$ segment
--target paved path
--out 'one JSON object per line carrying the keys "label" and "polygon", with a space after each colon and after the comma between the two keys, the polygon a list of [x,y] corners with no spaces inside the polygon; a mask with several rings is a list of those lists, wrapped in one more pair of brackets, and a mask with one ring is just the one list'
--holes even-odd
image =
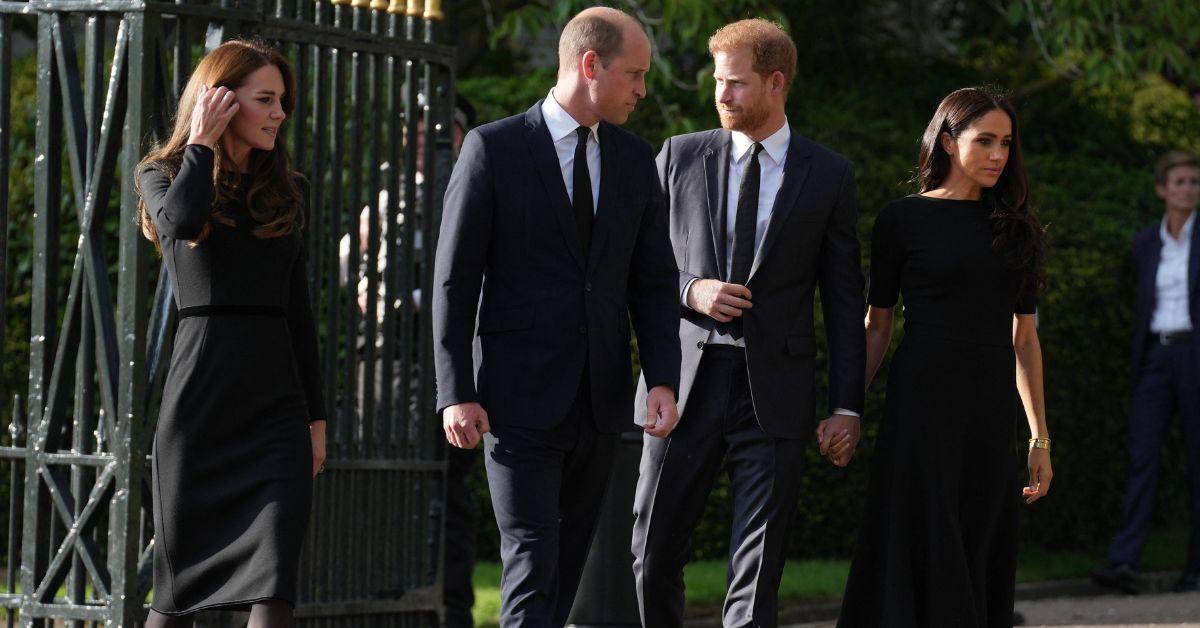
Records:
{"label": "paved path", "polygon": [[[1200,628],[1200,593],[1174,594],[1165,593],[1139,596],[1107,595],[1088,597],[1063,597],[1017,602],[1017,610],[1026,617],[1023,626],[1030,627],[1110,628],[1118,626],[1130,628],[1153,628],[1176,627]],[[836,625],[831,622],[792,624],[789,628],[831,628]]]}

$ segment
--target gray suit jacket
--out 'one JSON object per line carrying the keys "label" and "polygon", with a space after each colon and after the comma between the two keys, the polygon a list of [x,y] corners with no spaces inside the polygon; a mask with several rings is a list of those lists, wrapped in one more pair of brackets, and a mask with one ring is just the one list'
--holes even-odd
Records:
{"label": "gray suit jacket", "polygon": [[[852,164],[845,157],[803,137],[793,129],[782,183],[747,284],[753,295],[753,307],[743,315],[743,329],[754,407],[761,426],[770,435],[783,438],[808,438],[815,424],[815,373],[814,290],[820,287],[829,357],[829,411],[837,407],[862,413],[865,369],[864,286],[856,226],[857,204]],[[718,129],[668,138],[657,158],[659,174],[669,206],[671,242],[679,271],[679,293],[694,278],[724,279],[724,234],[731,132]],[[682,355],[679,408],[684,413],[705,342],[717,321],[681,305],[679,327]],[[635,401],[635,418],[645,414],[644,380]]]}

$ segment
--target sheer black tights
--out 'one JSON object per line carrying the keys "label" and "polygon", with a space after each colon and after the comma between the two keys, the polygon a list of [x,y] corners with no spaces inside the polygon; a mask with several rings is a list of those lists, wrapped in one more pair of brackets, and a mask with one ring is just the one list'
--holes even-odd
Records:
{"label": "sheer black tights", "polygon": [[[280,600],[266,600],[252,605],[247,626],[251,628],[291,628],[293,620],[293,610],[291,605]],[[151,610],[145,624],[146,628],[193,628],[193,619],[192,615],[174,616],[167,615]]]}

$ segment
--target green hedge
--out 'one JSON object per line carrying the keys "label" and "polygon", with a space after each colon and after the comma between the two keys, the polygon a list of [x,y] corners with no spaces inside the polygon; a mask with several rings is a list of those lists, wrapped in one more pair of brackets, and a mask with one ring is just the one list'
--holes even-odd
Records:
{"label": "green hedge", "polygon": [[[1047,499],[1022,510],[1022,543],[1053,549],[1077,549],[1102,555],[1116,524],[1125,479],[1126,457],[1124,443],[1130,379],[1128,366],[1133,290],[1127,250],[1132,233],[1157,221],[1162,206],[1153,193],[1150,169],[1156,152],[1168,146],[1133,137],[1135,130],[1145,128],[1127,115],[1139,86],[1105,94],[1081,91],[1071,84],[1053,84],[1016,101],[1022,113],[1022,134],[1035,204],[1048,228],[1048,289],[1040,298],[1039,317],[1044,356],[1048,422],[1055,441],[1053,489]],[[803,66],[789,104],[789,120],[806,135],[850,157],[856,165],[865,271],[869,264],[867,244],[877,210],[889,199],[916,191],[910,183],[921,132],[942,96],[955,88],[981,82],[976,72],[959,67],[916,67],[895,62],[853,75],[834,72],[806,76]],[[812,450],[798,505],[800,513],[788,551],[795,558],[846,557],[853,550],[883,399],[886,364],[867,397],[865,435],[858,457],[848,470],[835,469]],[[479,104],[485,121],[521,111],[546,92],[554,77],[545,75],[464,78],[459,89]],[[706,128],[717,124],[710,105],[698,99],[683,105],[686,120],[664,119],[649,101],[640,106],[628,126],[656,146],[669,134],[687,127]],[[729,485],[723,474],[694,541],[696,558],[719,558],[728,555]],[[1185,487],[1179,438],[1172,437],[1156,520],[1185,520]],[[475,484],[481,506],[480,557],[495,557],[497,539],[480,470]],[[1193,111],[1176,115],[1180,131],[1155,136],[1185,139],[1200,117]],[[1022,447],[1028,432],[1021,417],[1014,448]],[[1014,469],[1014,492],[1027,477],[1024,469]],[[817,358],[823,368],[823,346]]]}

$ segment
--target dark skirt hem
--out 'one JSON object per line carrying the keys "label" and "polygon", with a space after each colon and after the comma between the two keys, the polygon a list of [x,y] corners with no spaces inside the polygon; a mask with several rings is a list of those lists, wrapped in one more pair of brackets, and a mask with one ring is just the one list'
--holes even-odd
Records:
{"label": "dark skirt hem", "polygon": [[269,600],[276,600],[284,602],[295,608],[295,601],[279,596],[261,596],[261,597],[225,602],[210,603],[187,610],[177,611],[166,611],[156,608],[152,604],[150,608],[154,611],[163,615],[175,617],[190,615],[201,612],[216,610],[248,611],[253,604],[263,602]]}

